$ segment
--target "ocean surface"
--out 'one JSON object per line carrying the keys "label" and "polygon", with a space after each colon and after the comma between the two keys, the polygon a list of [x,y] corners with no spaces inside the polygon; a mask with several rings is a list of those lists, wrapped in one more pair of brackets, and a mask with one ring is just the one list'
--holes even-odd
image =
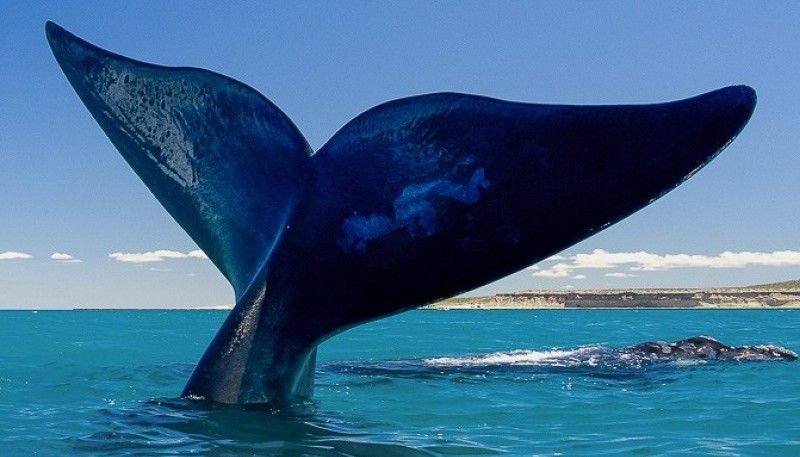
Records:
{"label": "ocean surface", "polygon": [[174,455],[243,456],[468,456],[475,455],[800,456],[800,362],[676,362],[653,364],[578,356],[590,346],[619,347],[651,340],[674,340],[697,335],[710,335],[729,345],[773,344],[800,351],[800,310],[697,311],[609,311],[549,310],[545,311],[414,311],[349,330],[320,346],[314,399],[281,410],[210,405],[177,398],[194,365],[227,313],[220,311],[0,311],[0,456],[149,456]]}

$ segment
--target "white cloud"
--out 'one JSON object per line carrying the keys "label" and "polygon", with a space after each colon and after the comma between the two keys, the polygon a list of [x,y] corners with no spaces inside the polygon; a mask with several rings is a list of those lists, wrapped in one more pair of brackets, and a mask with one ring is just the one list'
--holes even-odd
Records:
{"label": "white cloud", "polygon": [[109,257],[115,260],[123,262],[137,263],[160,262],[169,259],[182,259],[191,258],[206,259],[208,258],[202,250],[194,250],[186,253],[170,250],[157,250],[140,253],[120,253],[120,252],[109,254]]}
{"label": "white cloud", "polygon": [[8,251],[0,253],[0,261],[3,260],[29,259],[33,257],[29,254],[20,252],[11,251]]}
{"label": "white cloud", "polygon": [[[644,251],[632,252],[610,252],[600,249],[596,249],[589,253],[583,253],[564,257],[565,262],[558,263],[546,269],[541,269],[534,271],[533,276],[549,278],[563,278],[572,276],[576,270],[587,269],[603,269],[626,268],[630,271],[662,271],[680,268],[742,268],[750,266],[800,266],[800,252],[787,250],[770,252],[736,252],[726,251],[718,255],[713,256],[693,254],[668,254],[664,255],[649,253]],[[607,273],[608,277],[632,277],[636,275],[620,273]]]}
{"label": "white cloud", "polygon": [[612,273],[606,273],[605,275],[606,277],[619,278],[632,278],[637,277],[637,275],[628,273],[619,272],[616,272]]}
{"label": "white cloud", "polygon": [[50,259],[63,263],[81,263],[82,261],[73,257],[72,255],[64,253],[56,252],[50,256]]}
{"label": "white cloud", "polygon": [[[539,262],[542,263],[547,262],[551,262],[567,260],[568,258],[564,256],[560,255],[553,255]],[[539,265],[535,264],[530,266],[529,265],[528,269],[533,270],[540,270],[541,268]]]}
{"label": "white cloud", "polygon": [[569,265],[565,264],[558,264],[548,269],[544,269],[535,271],[531,275],[537,277],[554,278],[562,278],[569,277],[572,273],[572,269]]}
{"label": "white cloud", "polygon": [[581,280],[588,278],[586,277],[588,276],[581,274],[580,274],[573,276],[572,279]]}
{"label": "white cloud", "polygon": [[207,260],[208,258],[206,254],[201,250],[192,250],[194,251],[190,251],[187,255],[190,257],[196,258],[203,259]]}

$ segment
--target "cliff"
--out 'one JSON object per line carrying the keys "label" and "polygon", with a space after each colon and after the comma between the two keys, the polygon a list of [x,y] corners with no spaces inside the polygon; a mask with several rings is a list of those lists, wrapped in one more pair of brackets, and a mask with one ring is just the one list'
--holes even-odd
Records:
{"label": "cliff", "polygon": [[732,309],[759,308],[779,308],[783,309],[800,308],[800,288],[783,289],[767,288],[725,288],[721,289],[649,289],[574,291],[527,291],[498,294],[492,297],[456,298],[443,301],[424,307],[428,309],[707,309],[711,308]]}

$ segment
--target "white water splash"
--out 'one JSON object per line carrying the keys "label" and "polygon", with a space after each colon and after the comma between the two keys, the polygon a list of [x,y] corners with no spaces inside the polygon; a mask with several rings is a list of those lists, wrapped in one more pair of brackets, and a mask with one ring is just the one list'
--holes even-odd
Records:
{"label": "white water splash", "polygon": [[577,363],[586,363],[591,356],[604,348],[597,346],[565,350],[555,349],[543,351],[525,350],[516,350],[508,352],[500,352],[459,357],[444,357],[424,359],[423,363],[430,366],[443,367],[465,367],[488,366],[568,366]]}

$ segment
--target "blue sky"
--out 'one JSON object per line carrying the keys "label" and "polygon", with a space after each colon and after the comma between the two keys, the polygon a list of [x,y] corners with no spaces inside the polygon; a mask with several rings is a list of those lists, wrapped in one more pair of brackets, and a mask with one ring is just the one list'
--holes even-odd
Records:
{"label": "blue sky", "polygon": [[795,2],[346,2],[91,2],[0,2],[0,308],[208,306],[232,302],[232,289],[209,261],[194,252],[197,248],[126,165],[78,99],[52,58],[44,36],[44,22],[50,19],[99,46],[141,60],[168,65],[204,67],[230,76],[258,89],[290,116],[316,149],[350,118],[382,101],[421,93],[455,91],[520,101],[568,104],[650,103],[684,98],[730,84],[748,84],[756,89],[760,100],[750,124],[724,153],[690,181],[642,211],[551,259],[483,289],[479,293],[527,289],[734,286],[800,278],[800,218],[796,196],[800,193],[800,107],[800,4]]}

